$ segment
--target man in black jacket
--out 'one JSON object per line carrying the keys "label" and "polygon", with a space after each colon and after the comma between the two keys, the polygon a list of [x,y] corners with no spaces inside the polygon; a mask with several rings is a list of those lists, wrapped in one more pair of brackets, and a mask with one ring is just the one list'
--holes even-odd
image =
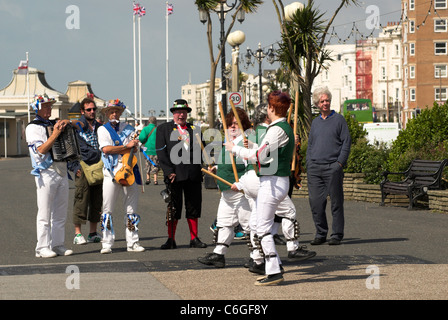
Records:
{"label": "man in black jacket", "polygon": [[191,110],[186,101],[182,99],[177,99],[170,110],[173,114],[173,121],[168,122],[158,126],[156,137],[156,146],[159,162],[164,174],[164,181],[171,193],[171,201],[168,205],[168,210],[174,207],[172,218],[167,219],[168,231],[168,239],[166,243],[161,246],[161,249],[176,249],[175,234],[177,223],[181,217],[183,200],[182,196],[184,196],[186,216],[190,232],[190,247],[205,248],[207,245],[198,239],[198,219],[201,215],[202,195],[201,149],[194,137],[194,128],[191,124],[187,123],[187,115]]}
{"label": "man in black jacket", "polygon": [[[75,189],[73,215],[73,221],[75,229],[75,236],[73,242],[75,244],[84,244],[88,242],[101,242],[101,236],[96,232],[98,223],[100,220],[102,205],[102,183],[90,186],[84,174],[79,162],[75,162],[70,169],[75,173]],[[95,119],[96,112],[97,108],[94,100],[85,97],[80,104],[81,118],[75,122],[78,126],[79,131],[77,136],[81,154],[81,158],[87,165],[91,165],[100,161],[101,157],[101,152],[99,148],[97,136],[97,130],[100,125]],[[81,232],[81,225],[86,223],[88,220],[90,224],[89,229],[91,230],[86,241]]]}

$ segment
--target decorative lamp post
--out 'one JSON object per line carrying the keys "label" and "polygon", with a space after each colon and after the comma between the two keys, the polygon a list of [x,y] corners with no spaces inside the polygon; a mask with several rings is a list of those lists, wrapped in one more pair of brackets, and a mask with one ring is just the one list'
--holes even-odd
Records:
{"label": "decorative lamp post", "polygon": [[[235,8],[237,8],[237,2],[242,2],[237,0],[236,0],[230,5],[227,4],[227,0],[221,0],[219,5],[218,5],[212,10],[217,13],[220,23],[220,44],[222,49],[221,56],[221,87],[222,97],[221,101],[224,113],[227,114],[227,100],[226,96],[227,92],[227,88],[225,74],[226,63],[225,62],[226,58],[225,53],[225,45],[226,39],[225,34],[224,25],[226,14]],[[204,25],[207,21],[207,14],[204,10],[199,10],[199,18]],[[245,19],[245,15],[244,10],[239,10],[237,15],[237,19],[241,24]]]}
{"label": "decorative lamp post", "polygon": [[303,4],[299,2],[294,2],[284,7],[285,19],[287,21],[292,21],[293,16],[296,11],[304,8],[305,7],[304,4]]}
{"label": "decorative lamp post", "polygon": [[232,86],[231,90],[235,92],[240,90],[239,89],[239,81],[238,77],[239,71],[239,47],[245,40],[245,36],[244,32],[238,30],[229,34],[227,41],[232,47]]}
{"label": "decorative lamp post", "polygon": [[261,43],[258,44],[258,48],[254,53],[248,46],[247,51],[247,52],[245,56],[247,66],[252,65],[253,65],[252,61],[252,57],[253,57],[258,61],[259,69],[258,75],[259,79],[258,90],[259,88],[259,98],[260,104],[262,101],[262,86],[262,62],[265,57],[267,57],[267,61],[271,64],[275,61],[275,56],[274,51],[272,45],[265,53],[261,47]]}

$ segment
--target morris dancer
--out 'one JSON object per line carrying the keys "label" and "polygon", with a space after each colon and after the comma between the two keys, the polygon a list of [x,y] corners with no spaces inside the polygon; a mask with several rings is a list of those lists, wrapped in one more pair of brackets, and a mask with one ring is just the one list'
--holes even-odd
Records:
{"label": "morris dancer", "polygon": [[257,149],[248,149],[235,145],[231,142],[225,142],[226,149],[232,152],[241,158],[251,159],[256,158],[260,164],[260,187],[256,202],[256,235],[262,248],[266,265],[265,272],[267,276],[257,280],[256,285],[276,285],[284,280],[280,268],[281,262],[275,247],[275,243],[271,231],[273,226],[275,213],[280,203],[284,200],[287,195],[289,187],[290,164],[294,150],[294,137],[293,130],[287,122],[285,117],[290,105],[291,99],[287,93],[283,93],[279,91],[274,91],[268,95],[268,107],[267,111],[268,117],[271,122],[262,141]]}
{"label": "morris dancer", "polygon": [[[198,219],[201,215],[202,203],[202,176],[200,156],[201,152],[200,147],[193,139],[193,132],[194,126],[187,122],[187,114],[192,111],[186,100],[181,99],[177,99],[170,110],[173,114],[173,121],[167,122],[157,127],[156,144],[157,156],[164,175],[164,181],[171,193],[171,200],[168,207],[170,219],[167,219],[168,233],[168,238],[165,244],[161,245],[161,249],[173,249],[177,248],[175,236],[178,221],[181,217],[183,202],[183,197],[185,201],[185,212],[190,232],[190,247],[199,248],[205,248],[208,246],[200,240],[198,236]],[[199,155],[199,159],[195,159],[194,154]],[[200,148],[196,153],[195,149],[196,147]]]}
{"label": "morris dancer", "polygon": [[[214,235],[216,246],[213,253],[208,253],[203,257],[199,257],[198,261],[206,265],[213,265],[216,267],[225,267],[225,255],[234,237],[234,229],[239,223],[246,234],[250,234],[249,221],[251,210],[248,200],[242,192],[231,190],[228,185],[218,180],[217,183],[221,192],[221,196],[218,209],[216,228],[214,231]],[[216,171],[218,176],[231,183],[236,181],[232,166],[229,152],[223,148],[219,156],[220,162],[208,171],[212,172]],[[230,141],[237,145],[243,146],[242,134],[232,110],[226,115],[225,119],[228,130],[228,134]],[[245,111],[240,108],[236,108],[238,116],[241,121],[244,131],[251,127],[249,119]],[[240,177],[246,172],[246,165],[240,158],[236,165],[237,176]]]}
{"label": "morris dancer", "polygon": [[98,140],[104,165],[103,172],[104,176],[103,185],[103,212],[101,216],[101,227],[103,236],[101,253],[106,254],[112,252],[115,236],[112,219],[112,214],[115,208],[115,203],[120,193],[123,195],[126,221],[126,233],[127,251],[134,252],[142,252],[146,249],[139,244],[138,227],[140,220],[140,215],[137,214],[137,210],[139,193],[137,184],[141,184],[141,180],[137,165],[133,166],[133,171],[135,178],[135,182],[127,186],[121,184],[116,181],[115,176],[125,164],[122,163],[122,159],[125,154],[130,153],[132,149],[137,150],[139,142],[134,135],[135,129],[130,125],[119,121],[121,115],[126,107],[119,99],[114,100],[110,100],[107,106],[102,109],[109,121],[108,123],[98,128]]}
{"label": "morris dancer", "polygon": [[[33,169],[30,173],[35,176],[35,180],[37,192],[37,204],[38,208],[37,217],[37,244],[35,250],[36,257],[48,258],[60,255],[66,256],[73,254],[73,250],[69,250],[64,247],[65,233],[65,225],[67,214],[69,191],[67,165],[67,161],[54,161],[50,151],[56,140],[69,123],[68,119],[58,121],[50,120],[52,107],[56,100],[45,95],[41,96],[37,96],[35,101],[31,105],[36,114],[36,118],[26,127],[26,138],[28,145]],[[49,136],[47,132],[47,127],[53,127],[53,132]]]}
{"label": "morris dancer", "polygon": [[[283,201],[281,201],[275,213],[275,218],[280,218],[283,233],[287,241],[286,243],[289,259],[300,260],[305,260],[315,256],[317,252],[305,250],[306,246],[300,246],[299,241],[299,223],[296,219],[296,210],[291,198],[287,195]],[[252,209],[250,220],[251,238],[251,263],[249,263],[249,271],[264,275],[265,273],[265,264],[263,256],[260,253],[254,241],[254,236],[256,228],[256,200],[260,184],[259,178],[252,165],[249,165],[247,171],[241,178],[239,182],[232,186],[232,190],[243,190],[251,205]],[[264,136],[270,122],[267,116],[267,104],[260,104],[255,108],[254,117],[254,123],[255,133],[249,137],[251,149],[258,149],[258,144]],[[277,227],[275,225],[280,223],[274,221],[274,225],[271,233],[274,237]]]}

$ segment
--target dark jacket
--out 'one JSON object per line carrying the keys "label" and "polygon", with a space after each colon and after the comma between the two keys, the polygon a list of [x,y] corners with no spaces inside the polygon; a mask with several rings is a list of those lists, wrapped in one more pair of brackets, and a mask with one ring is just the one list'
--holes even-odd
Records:
{"label": "dark jacket", "polygon": [[[77,140],[80,148],[81,158],[86,164],[91,165],[97,163],[101,158],[101,151],[91,146],[77,133]],[[76,173],[81,167],[79,161],[72,161],[68,166],[69,170]],[[83,128],[88,128],[88,124],[83,114],[78,121],[80,122]],[[94,119],[95,133],[97,133],[98,128],[102,125]]]}
{"label": "dark jacket", "polygon": [[192,128],[191,124],[187,123],[187,129],[190,137],[188,152],[183,146],[184,141],[179,140],[180,134],[177,129],[177,126],[171,121],[158,126],[156,136],[156,147],[159,164],[163,171],[165,179],[172,173],[176,174],[176,181],[183,181],[187,180],[196,181],[202,181],[201,162],[202,157],[201,148],[195,136],[197,133],[201,138],[201,132],[199,127]]}

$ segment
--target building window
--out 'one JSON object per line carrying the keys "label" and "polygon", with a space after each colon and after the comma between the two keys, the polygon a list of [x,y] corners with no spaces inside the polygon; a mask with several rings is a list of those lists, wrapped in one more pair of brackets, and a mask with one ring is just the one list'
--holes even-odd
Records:
{"label": "building window", "polygon": [[[440,88],[435,88],[435,100],[438,101],[446,101],[447,99],[447,88],[443,88],[438,87]],[[441,92],[441,96],[440,94]]]}
{"label": "building window", "polygon": [[416,90],[415,88],[411,88],[410,91],[410,101],[416,101]]}
{"label": "building window", "polygon": [[415,54],[415,43],[410,43],[409,46],[409,50],[410,56],[414,56]]}
{"label": "building window", "polygon": [[409,10],[414,10],[415,8],[415,0],[409,0]]}
{"label": "building window", "polygon": [[397,44],[395,44],[395,56],[400,56],[400,52],[399,45]]}
{"label": "building window", "polygon": [[446,9],[447,7],[447,0],[435,0],[434,3],[434,8],[437,9]]}
{"label": "building window", "polygon": [[414,33],[415,31],[415,21],[413,20],[409,20],[409,33]]}
{"label": "building window", "polygon": [[446,64],[444,65],[435,65],[434,68],[434,77],[437,78],[446,78],[447,76],[447,66]]}
{"label": "building window", "polygon": [[385,67],[381,67],[381,74],[380,76],[382,80],[386,80],[386,69]]}
{"label": "building window", "polygon": [[434,22],[434,32],[447,32],[447,19],[435,19]]}
{"label": "building window", "polygon": [[415,66],[410,66],[410,70],[409,68],[410,74],[410,78],[413,79],[415,78]]}
{"label": "building window", "polygon": [[395,65],[395,77],[396,79],[400,79],[400,69],[399,65]]}
{"label": "building window", "polygon": [[447,42],[445,41],[441,42],[435,42],[434,45],[435,55],[446,55],[447,53]]}

